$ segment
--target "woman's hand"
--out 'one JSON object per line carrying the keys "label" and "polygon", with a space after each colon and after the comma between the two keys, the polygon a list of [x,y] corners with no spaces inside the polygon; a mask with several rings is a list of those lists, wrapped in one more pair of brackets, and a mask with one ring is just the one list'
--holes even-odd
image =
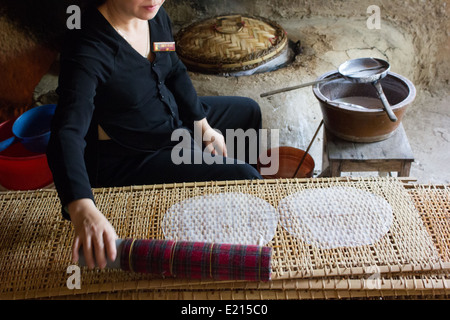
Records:
{"label": "woman's hand", "polygon": [[205,118],[202,120],[195,123],[195,125],[201,128],[202,135],[202,139],[205,146],[206,151],[214,155],[220,155],[224,157],[228,157],[227,149],[223,135],[211,127]]}
{"label": "woman's hand", "polygon": [[209,128],[204,132],[203,137],[204,142],[206,150],[213,155],[220,155],[224,157],[227,157],[227,150],[225,142],[225,140],[222,134],[211,128]]}
{"label": "woman's hand", "polygon": [[115,241],[118,237],[113,227],[100,211],[96,207],[94,203],[91,199],[82,199],[71,202],[68,206],[69,214],[75,230],[75,236],[72,249],[73,262],[76,263],[79,258],[79,251],[82,246],[86,265],[92,270],[96,265],[102,269],[106,266],[107,258],[113,262],[116,258],[116,250]]}

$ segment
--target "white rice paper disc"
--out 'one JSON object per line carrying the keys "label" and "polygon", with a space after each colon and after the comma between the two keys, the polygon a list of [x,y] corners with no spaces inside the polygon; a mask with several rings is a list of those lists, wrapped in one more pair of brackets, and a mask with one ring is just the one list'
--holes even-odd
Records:
{"label": "white rice paper disc", "polygon": [[162,229],[166,239],[182,241],[251,245],[266,245],[274,238],[278,222],[278,212],[272,205],[260,198],[245,193],[220,193],[194,197],[175,204],[166,213],[162,222]]}
{"label": "white rice paper disc", "polygon": [[360,189],[348,187],[331,187],[333,188],[311,189],[297,193],[283,199],[279,205],[280,223],[285,230],[297,238],[309,244],[322,249],[330,249],[370,245],[377,242],[390,230],[393,220],[392,207],[384,198]]}

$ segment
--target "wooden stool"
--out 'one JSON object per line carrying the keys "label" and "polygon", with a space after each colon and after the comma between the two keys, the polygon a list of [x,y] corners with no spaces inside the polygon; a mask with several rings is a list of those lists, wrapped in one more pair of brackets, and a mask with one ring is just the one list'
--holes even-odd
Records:
{"label": "wooden stool", "polygon": [[321,177],[340,177],[342,172],[368,172],[373,171],[381,173],[393,172],[397,172],[399,177],[409,177],[412,163],[414,158],[406,133],[402,124],[401,124],[394,134],[388,139],[384,141],[371,143],[357,143],[346,141],[336,137],[327,130],[324,130],[323,153],[323,169]]}

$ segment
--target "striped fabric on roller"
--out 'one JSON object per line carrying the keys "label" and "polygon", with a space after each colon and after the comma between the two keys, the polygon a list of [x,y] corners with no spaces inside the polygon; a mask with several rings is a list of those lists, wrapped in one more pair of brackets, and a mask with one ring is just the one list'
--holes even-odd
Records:
{"label": "striped fabric on roller", "polygon": [[121,258],[120,262],[122,270],[139,273],[158,275],[164,277],[172,277],[190,279],[199,279],[204,280],[209,279],[222,281],[227,280],[239,280],[268,282],[271,278],[271,268],[272,248],[263,246],[242,245],[164,240],[147,240],[125,239],[121,251]]}

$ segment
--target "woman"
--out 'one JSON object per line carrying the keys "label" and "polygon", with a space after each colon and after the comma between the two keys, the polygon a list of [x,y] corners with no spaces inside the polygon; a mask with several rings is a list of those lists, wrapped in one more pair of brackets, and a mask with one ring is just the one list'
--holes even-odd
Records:
{"label": "woman", "polygon": [[74,224],[75,235],[72,252],[74,262],[78,261],[78,252],[82,246],[87,266],[105,268],[107,258],[114,261],[116,255],[115,242],[117,236],[115,230],[95,205],[91,187],[119,186],[196,181],[258,179],[262,178],[253,166],[236,160],[226,164],[176,164],[172,161],[173,147],[179,143],[171,139],[172,132],[180,128],[192,133],[197,130],[208,138],[201,149],[192,142],[192,148],[182,149],[194,159],[203,148],[216,157],[228,157],[224,136],[214,129],[224,132],[228,129],[258,130],[261,126],[261,116],[259,106],[251,99],[235,97],[198,97],[188,76],[186,69],[174,51],[158,51],[159,44],[173,41],[170,21],[162,6],[164,0],[107,0],[83,13],[81,29],[70,32],[61,55],[61,69],[58,88],[59,100],[52,127],[52,133],[47,153],[49,163],[63,208],[63,216]]}

